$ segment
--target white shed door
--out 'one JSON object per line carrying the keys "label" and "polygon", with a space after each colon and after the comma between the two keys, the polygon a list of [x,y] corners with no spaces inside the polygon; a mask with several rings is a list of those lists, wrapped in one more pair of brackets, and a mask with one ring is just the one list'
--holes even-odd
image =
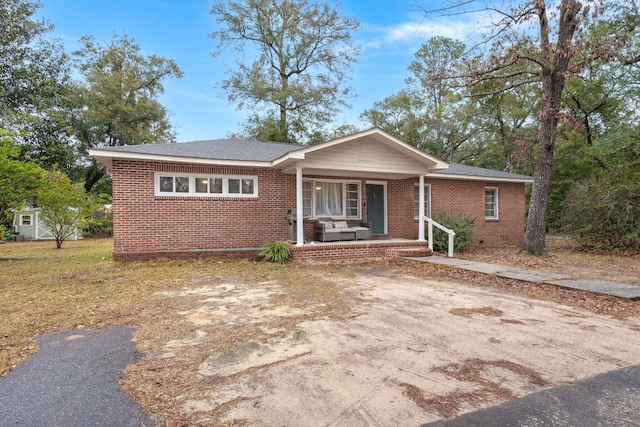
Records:
{"label": "white shed door", "polygon": [[36,226],[36,231],[35,238],[36,240],[43,239],[54,239],[54,236],[51,230],[48,226],[44,224],[40,217],[40,212],[36,212],[35,220]]}

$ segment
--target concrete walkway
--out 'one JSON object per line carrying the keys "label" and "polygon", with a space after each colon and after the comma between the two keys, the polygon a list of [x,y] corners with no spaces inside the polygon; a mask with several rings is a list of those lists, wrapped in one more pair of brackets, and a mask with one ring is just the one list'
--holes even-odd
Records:
{"label": "concrete walkway", "polygon": [[452,258],[448,258],[437,256],[429,257],[407,257],[407,259],[435,264],[446,265],[452,266],[466,270],[487,274],[492,274],[500,277],[519,280],[534,283],[541,283],[554,285],[572,289],[583,290],[633,300],[640,300],[640,286],[596,279],[584,278],[579,278],[575,279],[568,275],[531,270],[508,266],[471,261],[463,259]]}

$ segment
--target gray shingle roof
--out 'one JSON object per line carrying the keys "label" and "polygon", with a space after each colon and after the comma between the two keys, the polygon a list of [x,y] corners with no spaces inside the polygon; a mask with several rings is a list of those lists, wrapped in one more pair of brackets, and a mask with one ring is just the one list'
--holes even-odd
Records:
{"label": "gray shingle roof", "polygon": [[[271,162],[291,152],[306,148],[302,145],[252,140],[230,139],[223,139],[219,140],[207,140],[169,144],[152,144],[112,147],[100,149],[106,151],[177,157],[193,158],[215,160],[221,160],[263,162]],[[522,180],[530,181],[531,177],[523,175],[509,173],[454,163],[450,163],[449,168],[432,172],[434,174],[464,176],[497,179]]]}
{"label": "gray shingle roof", "polygon": [[500,179],[514,179],[531,180],[532,178],[528,176],[500,171],[470,166],[454,163],[449,163],[449,169],[438,170],[433,172],[434,174],[451,175],[465,176],[489,178]]}
{"label": "gray shingle roof", "polygon": [[261,161],[272,161],[290,152],[303,148],[301,145],[259,141],[251,141],[235,139],[224,139],[220,140],[208,140],[168,144],[152,144],[112,147],[104,149],[109,151],[180,157],[198,158],[216,160]]}

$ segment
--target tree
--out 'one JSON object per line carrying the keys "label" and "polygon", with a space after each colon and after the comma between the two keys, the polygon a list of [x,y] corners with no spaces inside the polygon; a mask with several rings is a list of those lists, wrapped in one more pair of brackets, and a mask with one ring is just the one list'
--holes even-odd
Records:
{"label": "tree", "polygon": [[34,16],[41,3],[37,1],[23,0],[3,0],[0,5],[0,126],[13,132],[12,138],[20,145],[21,151],[31,159],[46,168],[51,168],[55,165],[69,171],[75,162],[74,147],[66,131],[67,124],[64,119],[70,107],[68,102],[67,91],[70,80],[70,61],[59,40],[49,36],[54,26],[42,18],[37,20]]}
{"label": "tree", "polygon": [[[538,114],[540,101],[540,94],[536,87],[519,86],[507,92],[500,91],[495,82],[485,82],[474,87],[470,96],[472,101],[468,111],[472,117],[473,127],[473,134],[471,144],[473,165],[513,173],[532,174],[534,155],[539,128]],[[475,93],[490,94],[476,97]]]}
{"label": "tree", "polygon": [[[492,28],[484,42],[491,45],[490,55],[482,55],[471,62],[467,75],[473,84],[490,80],[498,81],[505,92],[520,86],[535,85],[539,87],[542,95],[539,115],[540,127],[529,213],[527,220],[524,249],[532,253],[543,253],[545,248],[546,218],[555,144],[562,111],[562,97],[568,76],[579,73],[584,66],[597,59],[609,60],[626,40],[622,38],[601,39],[594,43],[584,37],[596,17],[601,15],[603,8],[598,0],[585,0],[587,6],[576,0],[559,0],[549,11],[546,0],[534,0],[513,4],[509,7],[486,7],[485,12],[493,14]],[[459,13],[462,6],[468,7],[471,2],[461,1],[443,12],[448,14]]]}
{"label": "tree", "polygon": [[426,148],[423,144],[424,140],[424,122],[422,114],[423,103],[419,96],[414,92],[409,90],[402,90],[397,93],[389,96],[383,100],[374,103],[372,108],[364,111],[361,115],[361,118],[367,121],[373,126],[378,127],[400,138],[405,142],[424,150]]}
{"label": "tree", "polygon": [[406,88],[374,104],[372,108],[363,112],[361,117],[370,123],[400,137],[406,142],[449,162],[465,160],[470,154],[467,149],[471,136],[471,115],[468,110],[470,103],[464,96],[465,89],[460,79],[450,77],[461,65],[460,58],[464,52],[464,43],[443,37],[434,37],[423,44],[408,67],[412,75],[406,79]]}
{"label": "tree", "polygon": [[81,183],[73,183],[64,173],[57,171],[46,171],[43,175],[44,183],[37,192],[37,203],[41,210],[41,217],[46,225],[50,227],[56,243],[56,248],[60,249],[64,241],[77,231],[76,230],[83,227],[90,216],[97,210],[104,207],[103,200],[86,193]]}
{"label": "tree", "polygon": [[413,74],[406,80],[410,88],[414,89],[423,104],[422,119],[425,125],[424,143],[432,154],[446,161],[454,161],[454,154],[468,141],[469,135],[465,130],[466,125],[462,118],[466,116],[460,112],[466,107],[466,100],[463,96],[463,84],[459,78],[453,77],[460,74],[459,70],[462,64],[461,59],[465,51],[465,44],[459,41],[443,37],[434,37],[422,44],[407,69]]}
{"label": "tree", "polygon": [[359,22],[353,18],[343,17],[329,5],[302,0],[243,0],[237,1],[215,0],[210,12],[220,27],[209,36],[217,41],[214,57],[231,45],[237,52],[255,54],[253,62],[244,62],[238,58],[238,66],[227,71],[228,77],[222,81],[221,86],[227,93],[229,101],[241,108],[248,106],[254,113],[253,123],[265,126],[270,139],[283,142],[302,142],[332,119],[340,106],[347,106],[346,100],[351,94],[351,89],[348,85],[348,73],[360,50],[352,45],[351,33],[359,28]]}
{"label": "tree", "polygon": [[4,236],[6,231],[11,229],[15,210],[18,210],[34,197],[41,182],[41,177],[44,170],[32,162],[24,160],[21,156],[19,147],[12,142],[12,134],[7,131],[0,128],[0,241]]}
{"label": "tree", "polygon": [[[136,41],[126,35],[118,35],[114,33],[111,40],[104,44],[99,44],[90,36],[81,37],[83,48],[74,53],[80,62],[80,70],[86,80],[76,88],[75,103],[77,107],[77,113],[73,121],[76,136],[81,143],[81,153],[86,156],[88,149],[99,147],[175,142],[175,135],[168,119],[167,111],[157,98],[164,90],[163,81],[168,77],[182,78],[183,73],[174,61],[155,55],[144,55]],[[92,159],[85,169],[85,187],[88,192],[106,174],[106,170]]]}
{"label": "tree", "polygon": [[594,159],[597,166],[591,169],[589,175],[571,185],[563,207],[563,224],[582,246],[602,250],[640,250],[640,160],[640,147],[639,126],[620,126],[616,132],[611,132],[598,144],[586,148],[589,157]]}

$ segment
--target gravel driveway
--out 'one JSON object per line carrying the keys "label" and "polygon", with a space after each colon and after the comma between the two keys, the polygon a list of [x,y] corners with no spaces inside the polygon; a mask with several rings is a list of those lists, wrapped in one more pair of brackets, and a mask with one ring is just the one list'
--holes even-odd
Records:
{"label": "gravel driveway", "polygon": [[[450,418],[605,373],[640,364],[640,318],[620,320],[553,303],[456,283],[426,280],[382,270],[368,270],[340,279],[366,299],[357,308],[354,318],[344,322],[325,320],[303,323],[296,331],[270,343],[244,342],[227,352],[213,354],[198,368],[200,380],[227,378],[198,398],[185,401],[184,408],[193,415],[201,414],[203,422],[211,411],[222,412],[224,421],[243,420],[253,426],[356,426],[419,425]],[[217,297],[215,286],[202,295],[201,305],[183,315],[193,318],[194,313],[214,312],[227,305],[222,287]],[[242,315],[249,317],[266,309],[254,300],[243,305]]]}
{"label": "gravel driveway", "polygon": [[[637,426],[640,396],[640,317],[621,320],[583,310],[485,288],[444,281],[427,280],[386,270],[369,270],[328,272],[326,277],[348,289],[355,305],[348,319],[333,320],[328,317],[299,323],[293,320],[291,329],[278,329],[273,319],[304,318],[305,309],[274,303],[281,289],[274,280],[261,282],[224,281],[224,277],[195,281],[181,291],[161,292],[154,296],[182,307],[171,318],[190,326],[188,336],[167,341],[157,353],[146,355],[146,361],[169,361],[196,347],[205,354],[187,371],[197,382],[198,392],[187,395],[177,389],[170,407],[188,416],[190,425],[313,426],[415,426],[432,423],[439,426],[499,425],[504,426],[581,425],[580,418],[571,418],[591,407],[591,417],[603,426]],[[69,331],[40,337],[41,351],[1,380],[0,420],[16,425],[50,425],[151,425],[155,424],[119,387],[115,380],[126,363],[137,363],[129,327],[97,331]],[[249,328],[270,339],[240,341],[227,351],[217,351],[203,342],[209,333],[230,328]],[[54,371],[61,382],[52,382]]]}

